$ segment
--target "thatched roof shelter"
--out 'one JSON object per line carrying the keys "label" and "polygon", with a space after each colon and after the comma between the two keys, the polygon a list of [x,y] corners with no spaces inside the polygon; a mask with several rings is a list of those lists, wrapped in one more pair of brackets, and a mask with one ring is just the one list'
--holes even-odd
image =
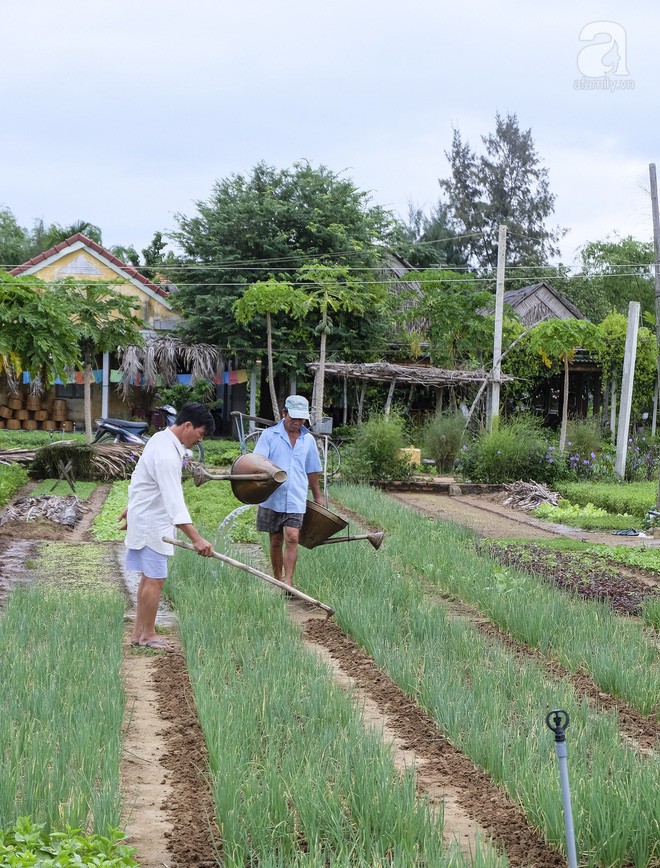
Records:
{"label": "thatched roof shelter", "polygon": [[[492,373],[484,370],[449,370],[420,365],[397,365],[384,362],[366,363],[337,363],[331,362],[325,364],[325,374],[329,376],[342,377],[363,381],[417,385],[431,387],[456,386],[488,382],[493,380]],[[499,382],[510,382],[516,378],[501,373]],[[307,365],[310,370],[315,373],[319,366],[318,360]]]}

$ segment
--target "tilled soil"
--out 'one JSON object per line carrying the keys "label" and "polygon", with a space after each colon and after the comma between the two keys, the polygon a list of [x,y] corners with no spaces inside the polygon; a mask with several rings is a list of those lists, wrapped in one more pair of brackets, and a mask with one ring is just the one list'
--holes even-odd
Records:
{"label": "tilled soil", "polygon": [[[127,796],[125,826],[144,868],[163,865],[180,868],[200,868],[220,863],[221,852],[220,835],[213,819],[213,805],[207,772],[207,757],[182,653],[153,655],[132,651],[126,642],[126,665],[135,671],[129,718],[144,716],[153,724],[140,729],[128,746],[121,774]],[[315,617],[307,605],[293,599],[289,604],[292,617],[300,624],[305,640],[328,654],[336,667],[354,682],[382,716],[382,728],[417,768],[418,790],[437,802],[447,797],[446,832],[448,841],[469,837],[468,825],[487,832],[515,866],[560,866],[566,862],[535,833],[516,804],[450,743],[427,714],[399,690],[366,653],[331,620]],[[554,536],[556,531],[541,522],[519,521],[514,511],[460,502],[467,499],[397,493],[396,498],[432,515],[469,525],[483,537],[538,538]],[[98,492],[82,525],[73,531],[46,523],[9,528],[0,541],[0,553],[13,553],[10,558],[0,557],[0,600],[17,582],[36,579],[24,563],[34,556],[40,540],[89,541],[89,527],[106,494]],[[587,674],[569,675],[587,699],[602,708],[617,708],[621,729],[643,749],[652,749],[658,742],[658,722],[647,720],[597,689]],[[455,616],[468,618],[520,654],[541,656],[513,640],[461,602],[445,601]],[[555,677],[570,677],[557,663],[542,661]],[[157,838],[163,835],[169,860],[164,862]],[[122,582],[121,569],[117,568],[117,582]],[[121,546],[117,546],[117,557],[121,560]],[[457,806],[449,810],[450,800]]]}

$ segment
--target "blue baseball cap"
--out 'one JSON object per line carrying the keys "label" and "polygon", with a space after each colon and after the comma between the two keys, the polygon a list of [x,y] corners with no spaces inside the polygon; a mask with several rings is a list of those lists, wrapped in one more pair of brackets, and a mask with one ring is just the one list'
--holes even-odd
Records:
{"label": "blue baseball cap", "polygon": [[309,419],[309,407],[307,399],[305,397],[297,395],[290,395],[285,402],[285,408],[292,419]]}

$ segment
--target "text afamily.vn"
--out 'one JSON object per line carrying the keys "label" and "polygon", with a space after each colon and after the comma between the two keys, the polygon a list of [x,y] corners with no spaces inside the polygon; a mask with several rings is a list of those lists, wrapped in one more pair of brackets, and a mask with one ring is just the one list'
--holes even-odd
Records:
{"label": "text afamily.vn", "polygon": [[583,78],[574,80],[573,88],[576,90],[598,91],[629,91],[635,89],[635,80],[628,78],[615,79],[610,77],[598,78],[591,78],[585,77]]}

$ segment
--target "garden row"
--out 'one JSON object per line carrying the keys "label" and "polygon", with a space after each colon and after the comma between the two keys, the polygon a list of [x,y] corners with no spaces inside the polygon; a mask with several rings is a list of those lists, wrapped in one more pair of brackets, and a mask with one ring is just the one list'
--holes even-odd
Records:
{"label": "garden row", "polygon": [[[388,531],[386,547],[377,555],[366,548],[334,546],[301,553],[300,569],[306,591],[333,604],[339,625],[355,638],[395,683],[433,716],[442,731],[523,806],[529,821],[555,848],[564,849],[564,828],[553,741],[544,724],[548,708],[563,707],[571,712],[571,772],[575,822],[581,865],[654,865],[660,842],[660,764],[657,752],[641,751],[618,731],[617,714],[593,709],[568,678],[551,678],[540,662],[513,654],[506,644],[483,635],[476,626],[447,616],[443,603],[428,592],[430,584],[473,604],[511,635],[572,670],[587,670],[597,685],[648,715],[657,714],[660,678],[657,646],[640,625],[615,615],[607,605],[582,602],[530,576],[511,572],[505,585],[497,581],[493,561],[479,551],[469,533],[416,516],[374,491],[340,486],[334,492],[345,505]],[[282,613],[267,593],[212,563],[177,555],[173,589],[203,728],[209,745],[220,827],[231,851],[249,861],[265,851],[276,864],[303,864],[310,847],[318,854],[344,852],[323,821],[333,815],[329,808],[317,814],[308,804],[312,796],[330,802],[328,769],[314,764],[321,758],[332,760],[332,790],[345,786],[323,709],[333,707],[329,699],[318,700],[319,667],[311,667]],[[352,812],[354,804],[345,794],[339,817],[355,848],[365,829],[374,847],[374,819],[361,814],[358,824]],[[241,732],[245,746],[234,763],[231,745]],[[301,749],[293,766],[287,761],[296,741]],[[381,797],[380,812],[390,814]],[[353,777],[349,789],[360,786]]]}
{"label": "garden row", "polygon": [[493,561],[479,552],[469,533],[414,515],[377,492],[338,487],[341,502],[387,530],[386,558],[375,558],[367,551],[334,547],[303,554],[302,567],[308,592],[333,602],[340,623],[399,685],[433,715],[444,732],[523,804],[530,821],[542,830],[547,840],[562,848],[563,834],[556,768],[544,721],[547,708],[564,707],[573,715],[570,737],[575,826],[582,863],[594,865],[651,864],[660,847],[660,765],[658,753],[642,754],[618,733],[616,715],[594,711],[566,680],[550,680],[538,663],[515,656],[498,641],[484,638],[474,626],[447,618],[442,604],[424,593],[429,584],[472,604],[518,640],[561,662],[569,671],[586,670],[602,690],[620,697],[646,715],[657,715],[660,692],[660,662],[656,640],[638,624],[614,614],[608,605],[581,601],[527,574],[511,572],[506,583],[499,583]]}
{"label": "garden row", "polygon": [[[171,586],[179,611],[191,671],[209,682],[198,697],[200,720],[222,719],[219,726],[205,726],[209,753],[227,768],[227,775],[215,787],[224,865],[241,865],[258,860],[260,865],[340,865],[407,864],[464,865],[467,861],[442,842],[442,817],[416,796],[414,776],[395,771],[392,755],[376,733],[366,732],[351,698],[333,683],[330,673],[302,648],[297,631],[289,624],[282,599],[229,572],[220,582],[212,563],[191,556],[196,582],[190,582],[184,556],[176,556]],[[53,854],[59,847],[58,829],[69,843],[84,836],[65,830],[70,825],[100,834],[117,865],[131,865],[128,850],[116,842],[120,811],[118,768],[123,697],[119,680],[123,605],[122,597],[99,587],[80,591],[58,582],[56,592],[50,585],[13,593],[2,621],[4,639],[14,641],[13,665],[4,686],[3,705],[9,712],[2,751],[8,765],[2,769],[6,800],[0,806],[0,827],[18,826],[6,839],[16,866],[33,864],[32,855]],[[200,494],[193,488],[188,493],[193,512],[204,502],[206,518],[221,517],[235,505],[225,486],[215,486]],[[504,864],[484,842],[475,863],[493,867]],[[98,536],[117,514],[111,498],[95,528]],[[35,651],[20,658],[25,636],[35,643]],[[47,841],[22,815],[44,825]],[[125,483],[118,483],[112,498],[125,497]],[[98,623],[111,624],[99,642]],[[27,828],[31,841],[15,841]],[[180,594],[177,579],[183,569],[185,576]],[[73,635],[65,655],[62,644]]]}
{"label": "garden row", "polygon": [[[571,712],[570,749],[575,822],[581,862],[591,865],[650,865],[658,855],[660,772],[657,753],[643,754],[619,734],[616,715],[594,711],[568,680],[552,679],[533,660],[516,658],[503,643],[482,636],[476,626],[448,617],[441,600],[429,592],[430,585],[473,604],[513,636],[573,670],[586,668],[599,686],[647,714],[657,714],[660,677],[657,648],[639,624],[617,616],[604,604],[584,603],[522,572],[499,573],[466,532],[413,515],[376,491],[341,486],[334,491],[346,506],[388,531],[386,544],[377,555],[367,547],[335,546],[302,552],[299,570],[306,591],[333,604],[339,624],[356,639],[397,684],[434,717],[440,729],[523,806],[529,820],[555,846],[563,849],[563,820],[552,741],[543,723],[547,708],[562,706]],[[413,778],[394,773],[391,757],[378,739],[365,733],[352,701],[333,685],[330,673],[305,651],[280,602],[267,587],[185,552],[175,556],[170,587],[179,614],[186,653],[209,750],[224,858],[228,864],[313,865],[330,858],[333,864],[460,864],[441,848],[441,822],[414,795]],[[210,530],[233,506],[225,485],[188,490],[191,507],[207,518]],[[88,794],[86,821],[65,812],[78,798],[59,792],[57,804],[66,806],[54,821],[36,803],[29,811],[37,821],[86,825],[98,795]],[[42,600],[30,601],[41,630],[31,629],[42,647],[56,617],[41,618]],[[96,678],[104,695],[118,672],[118,661],[113,674],[102,671],[74,678],[89,689]],[[47,766],[66,763],[56,755],[60,744],[55,738],[43,748]],[[59,667],[59,655],[38,654],[32,666],[44,666]],[[86,777],[97,787],[113,773],[104,767]],[[25,810],[16,805],[0,818],[4,828]],[[82,648],[98,645],[98,635],[82,631]],[[17,670],[7,689],[11,694],[29,673]],[[120,652],[121,628],[106,638]],[[495,864],[497,858],[484,848],[482,864]],[[66,704],[88,708],[77,695]],[[64,716],[65,729],[72,729],[72,718]],[[108,808],[107,826],[117,818]]]}

